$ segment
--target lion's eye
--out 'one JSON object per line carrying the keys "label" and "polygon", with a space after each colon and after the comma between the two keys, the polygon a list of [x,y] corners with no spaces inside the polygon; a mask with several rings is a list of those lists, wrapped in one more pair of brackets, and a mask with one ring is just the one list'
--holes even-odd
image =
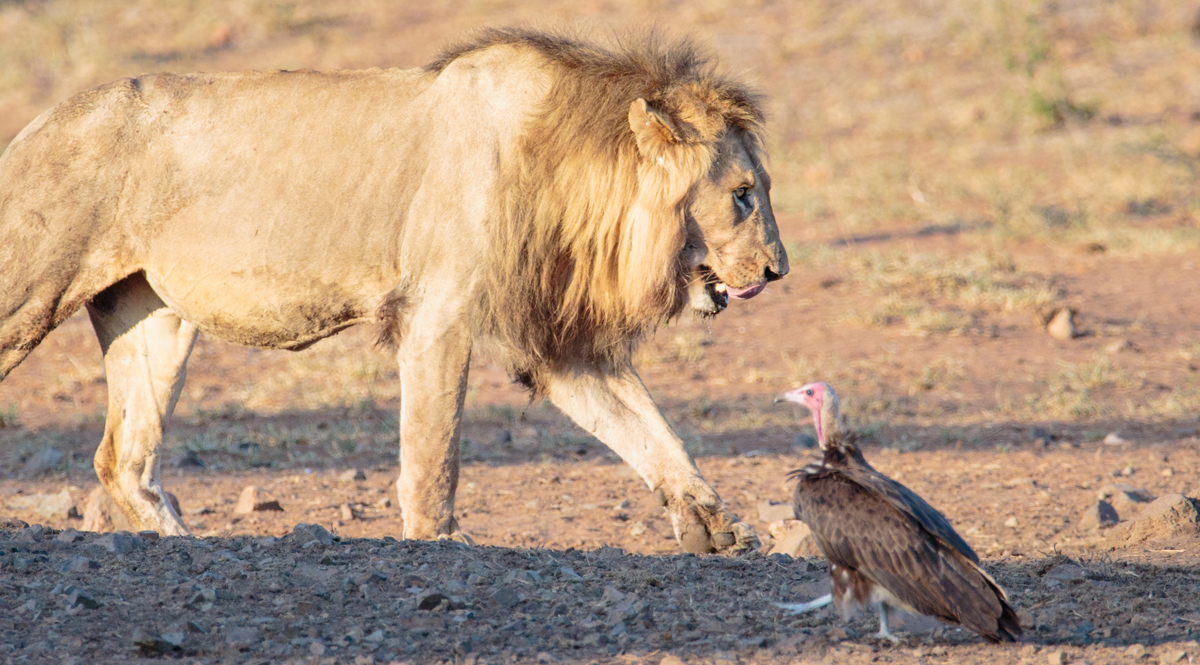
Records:
{"label": "lion's eye", "polygon": [[734,194],[736,198],[740,201],[744,201],[749,191],[749,187],[743,186],[734,190]]}

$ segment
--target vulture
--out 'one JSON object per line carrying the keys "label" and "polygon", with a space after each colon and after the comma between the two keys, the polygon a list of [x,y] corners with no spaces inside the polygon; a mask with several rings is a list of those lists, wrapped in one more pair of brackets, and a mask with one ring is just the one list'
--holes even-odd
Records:
{"label": "vulture", "polygon": [[942,515],[911,490],[875,470],[865,460],[853,434],[840,427],[838,397],[827,383],[812,383],[779,396],[775,401],[792,401],[808,407],[813,415],[818,442],[823,452],[823,460],[791,472],[787,478],[798,480],[793,498],[799,518],[808,525],[820,550],[828,561],[833,592],[808,603],[775,604],[797,615],[833,603],[845,621],[859,609],[869,607],[878,610],[880,628],[877,637],[898,641],[889,630],[888,611],[895,608],[965,626],[990,642],[1016,641],[1023,631],[1003,589],[979,565],[979,558]]}

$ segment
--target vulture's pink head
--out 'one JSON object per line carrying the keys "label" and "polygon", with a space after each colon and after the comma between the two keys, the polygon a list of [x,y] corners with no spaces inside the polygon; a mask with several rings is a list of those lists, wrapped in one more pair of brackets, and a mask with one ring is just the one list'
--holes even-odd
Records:
{"label": "vulture's pink head", "polygon": [[775,401],[789,401],[805,405],[812,413],[818,442],[822,449],[826,448],[829,438],[838,430],[839,402],[836,392],[829,384],[822,382],[814,382],[785,393],[777,397]]}

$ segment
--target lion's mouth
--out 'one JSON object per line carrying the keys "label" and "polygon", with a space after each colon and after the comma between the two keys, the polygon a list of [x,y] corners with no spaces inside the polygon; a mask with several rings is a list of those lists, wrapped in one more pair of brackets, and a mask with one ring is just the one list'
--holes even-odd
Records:
{"label": "lion's mouth", "polygon": [[704,291],[712,306],[699,308],[702,314],[713,315],[724,310],[728,305],[730,299],[744,300],[752,298],[761,292],[766,285],[766,281],[743,287],[731,287],[722,281],[710,267],[702,265],[697,269],[704,282]]}

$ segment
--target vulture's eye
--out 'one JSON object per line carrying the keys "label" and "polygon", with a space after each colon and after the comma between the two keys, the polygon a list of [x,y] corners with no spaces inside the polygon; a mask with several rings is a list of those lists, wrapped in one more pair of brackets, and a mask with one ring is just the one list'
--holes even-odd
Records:
{"label": "vulture's eye", "polygon": [[806,395],[811,397],[812,396],[814,395],[814,391],[811,389],[809,389],[806,391]]}

